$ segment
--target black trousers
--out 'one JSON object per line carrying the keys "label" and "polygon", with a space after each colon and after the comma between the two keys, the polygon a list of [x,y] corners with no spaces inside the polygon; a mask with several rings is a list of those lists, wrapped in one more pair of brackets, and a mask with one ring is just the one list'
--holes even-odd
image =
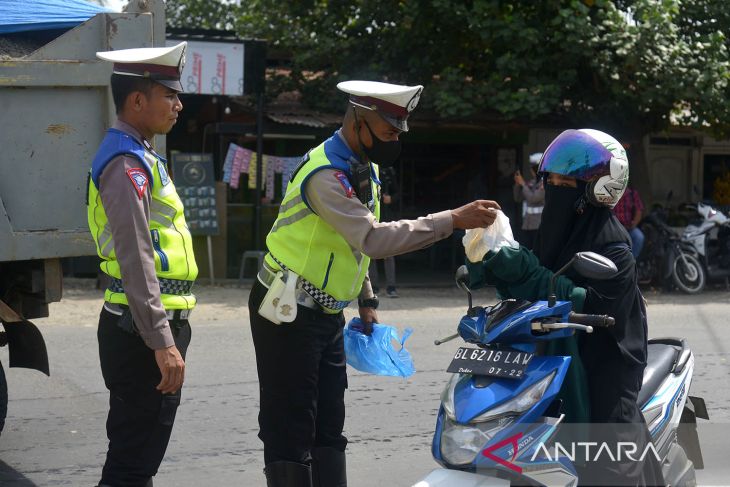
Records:
{"label": "black trousers", "polygon": [[260,387],[259,438],[264,442],[264,460],[266,464],[276,461],[290,461],[308,464],[311,460],[310,450],[315,447],[330,447],[344,452],[348,440],[342,434],[345,415],[344,394],[347,384],[343,336],[344,314],[329,315],[299,306],[295,322],[277,325],[259,316],[258,309],[267,289],[256,280],[249,297],[249,312]]}
{"label": "black trousers", "polygon": [[[173,395],[160,393],[156,388],[162,377],[156,362],[153,350],[149,349],[138,335],[124,330],[117,325],[120,317],[103,309],[100,316],[98,331],[99,353],[103,378],[110,393],[110,407],[106,426],[109,443],[106,460],[102,473],[101,483],[116,487],[132,487],[145,486],[148,480],[156,474],[166,451],[180,399],[180,391]],[[184,358],[191,336],[191,329],[188,321],[172,323],[176,345]]]}

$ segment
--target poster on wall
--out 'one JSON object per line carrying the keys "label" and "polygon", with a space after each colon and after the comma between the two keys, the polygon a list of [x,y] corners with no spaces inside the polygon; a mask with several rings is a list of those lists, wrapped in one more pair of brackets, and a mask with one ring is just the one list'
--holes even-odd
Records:
{"label": "poster on wall", "polygon": [[171,156],[175,186],[185,208],[185,218],[192,235],[217,235],[219,231],[218,217],[216,206],[216,194],[212,154],[192,153],[173,153]]}
{"label": "poster on wall", "polygon": [[[181,81],[185,94],[228,95],[244,95],[244,43],[188,41],[186,53],[186,61],[182,74]],[[167,46],[177,45],[178,40],[167,40]]]}

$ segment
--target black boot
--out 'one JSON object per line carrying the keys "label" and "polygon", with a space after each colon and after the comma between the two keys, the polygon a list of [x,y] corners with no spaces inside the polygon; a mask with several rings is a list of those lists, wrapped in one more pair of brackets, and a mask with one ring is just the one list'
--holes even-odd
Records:
{"label": "black boot", "polygon": [[346,453],[330,447],[319,447],[313,449],[311,453],[312,457],[312,469],[313,487],[347,487],[346,464]]}
{"label": "black boot", "polygon": [[264,470],[267,480],[267,487],[312,487],[312,476],[310,466],[300,463],[284,461],[277,461],[267,464]]}

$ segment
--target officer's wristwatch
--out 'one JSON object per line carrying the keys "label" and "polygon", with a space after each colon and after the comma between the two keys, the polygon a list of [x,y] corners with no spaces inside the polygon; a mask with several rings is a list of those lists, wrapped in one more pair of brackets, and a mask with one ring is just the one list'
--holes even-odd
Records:
{"label": "officer's wristwatch", "polygon": [[376,295],[374,297],[367,299],[358,299],[358,306],[360,307],[364,307],[368,308],[377,309],[379,305],[379,300]]}

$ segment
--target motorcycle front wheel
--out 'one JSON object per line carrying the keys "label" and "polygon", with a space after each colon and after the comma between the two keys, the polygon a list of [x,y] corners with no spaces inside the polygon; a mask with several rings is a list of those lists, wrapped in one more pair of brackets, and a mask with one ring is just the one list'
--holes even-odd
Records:
{"label": "motorcycle front wheel", "polygon": [[682,291],[689,294],[695,294],[701,292],[705,285],[706,280],[705,271],[701,263],[695,256],[685,253],[676,257],[673,263],[672,270],[672,275],[675,285]]}

